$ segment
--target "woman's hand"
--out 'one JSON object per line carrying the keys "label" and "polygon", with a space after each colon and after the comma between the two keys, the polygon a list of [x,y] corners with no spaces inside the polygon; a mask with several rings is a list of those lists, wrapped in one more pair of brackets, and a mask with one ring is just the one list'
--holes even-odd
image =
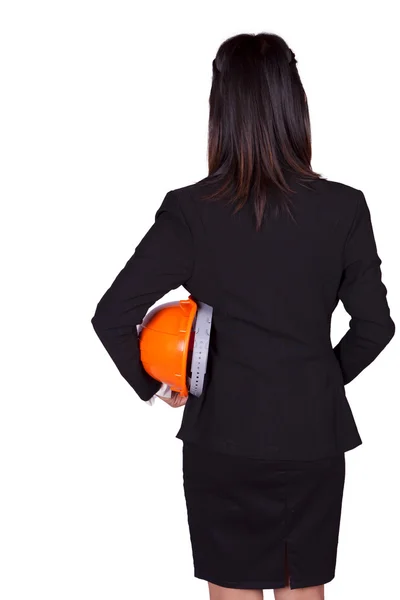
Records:
{"label": "woman's hand", "polygon": [[164,401],[169,405],[174,408],[177,408],[182,406],[185,405],[188,397],[186,396],[180,396],[178,392],[171,392],[171,397],[167,397],[160,395],[156,394],[157,397]]}

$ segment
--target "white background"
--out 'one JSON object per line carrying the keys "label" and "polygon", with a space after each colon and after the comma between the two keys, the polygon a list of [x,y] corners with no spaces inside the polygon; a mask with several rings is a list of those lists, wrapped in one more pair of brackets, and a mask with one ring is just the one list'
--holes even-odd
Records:
{"label": "white background", "polygon": [[[294,50],[309,102],[313,139],[313,168],[329,178],[364,190],[371,212],[393,319],[400,324],[398,171],[399,107],[397,27],[394,2],[217,2],[49,1],[2,1],[0,24],[2,258],[1,335],[2,346],[0,448],[1,521],[0,594],[1,600],[117,600],[169,598],[198,600],[208,598],[206,582],[194,579],[181,476],[181,441],[175,438],[183,413],[160,402],[151,408],[142,402],[120,376],[93,331],[90,321],[96,304],[153,221],[156,210],[167,191],[190,184],[207,175],[206,146],[211,64],[220,43],[230,35],[266,31],[281,34]],[[347,455],[347,471],[336,577],[327,587],[328,600],[395,598],[397,588],[400,488],[398,484],[399,334],[371,367],[346,389],[364,444]],[[349,317],[340,309],[334,317],[333,341],[345,332]],[[181,289],[161,301],[187,296]]]}

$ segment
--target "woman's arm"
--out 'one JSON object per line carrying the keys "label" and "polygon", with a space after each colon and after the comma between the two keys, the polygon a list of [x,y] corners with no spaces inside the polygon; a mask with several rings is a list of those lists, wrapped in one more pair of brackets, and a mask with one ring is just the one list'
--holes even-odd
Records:
{"label": "woman's arm", "polygon": [[378,255],[371,222],[370,212],[363,194],[360,190],[355,217],[345,245],[344,258],[344,268],[338,297],[351,317],[350,328],[333,350],[340,364],[345,385],[352,380],[378,356],[394,335],[395,325],[391,318],[386,296],[387,291],[381,279],[381,261]]}
{"label": "woman's arm", "polygon": [[141,362],[137,327],[142,321],[149,308],[169,291],[182,285],[190,278],[193,259],[192,240],[189,228],[173,191],[168,191],[155,215],[155,221],[136,248],[133,254],[98,303],[91,321],[96,333],[121,374],[142,400],[148,401],[160,390],[160,383],[146,372]]}

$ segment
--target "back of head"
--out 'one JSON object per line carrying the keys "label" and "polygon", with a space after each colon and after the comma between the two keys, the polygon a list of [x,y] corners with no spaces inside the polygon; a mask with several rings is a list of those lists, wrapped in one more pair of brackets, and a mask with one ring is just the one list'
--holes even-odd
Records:
{"label": "back of head", "polygon": [[221,183],[207,199],[224,199],[235,204],[235,213],[249,200],[253,205],[257,229],[261,227],[264,218],[270,214],[277,214],[285,210],[290,214],[290,176],[294,175],[304,181],[321,178],[311,168],[311,137],[309,115],[306,96],[297,69],[295,55],[282,38],[273,34],[261,33],[257,34],[242,34],[231,37],[221,44],[213,61],[212,85],[209,101],[208,162],[209,172],[207,181]]}

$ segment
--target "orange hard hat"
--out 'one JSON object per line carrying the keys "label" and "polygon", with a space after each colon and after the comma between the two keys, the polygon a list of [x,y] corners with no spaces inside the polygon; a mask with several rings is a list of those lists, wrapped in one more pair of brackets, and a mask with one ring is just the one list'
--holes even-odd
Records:
{"label": "orange hard hat", "polygon": [[197,396],[201,395],[207,362],[212,315],[212,307],[202,302],[196,302],[190,295],[188,299],[162,304],[149,311],[140,326],[139,337],[141,360],[146,372],[159,381],[168,384],[172,391],[178,392],[182,396],[188,396],[188,382],[190,387],[190,392]]}

